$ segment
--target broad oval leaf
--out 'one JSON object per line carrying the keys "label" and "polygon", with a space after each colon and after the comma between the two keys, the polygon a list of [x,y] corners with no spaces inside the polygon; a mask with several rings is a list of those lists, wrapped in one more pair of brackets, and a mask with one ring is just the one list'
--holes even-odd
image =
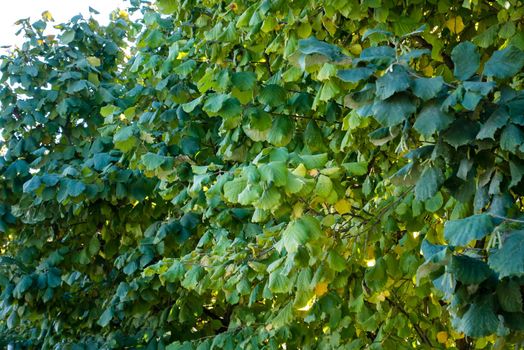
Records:
{"label": "broad oval leaf", "polygon": [[503,243],[501,248],[490,254],[488,262],[491,268],[498,273],[500,278],[512,276],[520,277],[524,275],[524,231],[515,231],[510,233]]}
{"label": "broad oval leaf", "polygon": [[446,221],[444,228],[444,236],[451,246],[466,246],[472,241],[482,239],[492,232],[494,228],[493,219],[487,214],[478,214],[463,219]]}

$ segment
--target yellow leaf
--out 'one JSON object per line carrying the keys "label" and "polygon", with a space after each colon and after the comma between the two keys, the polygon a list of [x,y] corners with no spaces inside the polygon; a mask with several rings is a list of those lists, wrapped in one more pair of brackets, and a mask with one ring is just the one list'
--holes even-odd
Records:
{"label": "yellow leaf", "polygon": [[358,43],[351,45],[349,48],[350,52],[355,55],[360,55],[362,51],[362,46],[359,44]]}
{"label": "yellow leaf", "polygon": [[300,163],[297,167],[292,173],[297,176],[304,177],[305,177],[307,173],[307,169],[305,168],[304,164]]}
{"label": "yellow leaf", "polygon": [[342,199],[335,203],[334,207],[337,212],[342,215],[342,214],[346,214],[350,212],[351,205],[350,204],[346,199]]}
{"label": "yellow leaf", "polygon": [[375,249],[372,245],[368,245],[366,249],[366,258],[369,260],[373,259],[374,261],[375,255]]}
{"label": "yellow leaf", "polygon": [[98,78],[98,75],[94,73],[88,73],[88,81],[92,83],[96,86],[97,86],[101,83],[100,82]]}
{"label": "yellow leaf", "polygon": [[433,76],[433,71],[434,73],[433,67],[430,65],[429,65],[422,69],[422,72],[423,70],[425,76],[429,77]]}
{"label": "yellow leaf", "polygon": [[301,202],[297,202],[293,207],[292,213],[292,217],[295,218],[299,218],[302,216],[304,209],[304,204]]}
{"label": "yellow leaf", "polygon": [[456,331],[452,329],[450,333],[453,339],[463,339],[464,337],[464,333],[458,332],[456,332]]}
{"label": "yellow leaf", "polygon": [[449,19],[446,23],[446,25],[452,33],[457,34],[461,32],[465,27],[462,19],[461,16],[457,16],[457,17]]}
{"label": "yellow leaf", "polygon": [[118,14],[120,18],[128,19],[129,17],[129,15],[127,11],[123,10],[119,10],[119,13]]}
{"label": "yellow leaf", "polygon": [[54,21],[54,20],[51,13],[48,11],[44,11],[42,14],[42,19],[47,22],[50,21]]}
{"label": "yellow leaf", "polygon": [[97,67],[101,65],[101,62],[99,58],[93,56],[89,56],[88,58],[87,56],[87,60],[91,66]]}
{"label": "yellow leaf", "polygon": [[444,344],[446,343],[448,339],[448,335],[447,332],[443,331],[437,333],[437,339],[439,343]]}
{"label": "yellow leaf", "polygon": [[149,133],[142,131],[140,137],[143,141],[150,144],[154,142],[155,140],[153,136]]}
{"label": "yellow leaf", "polygon": [[319,282],[315,287],[315,294],[318,298],[319,297],[323,295],[328,291],[328,287],[327,283],[323,282]]}
{"label": "yellow leaf", "polygon": [[315,177],[319,174],[319,171],[316,169],[312,169],[308,172],[310,176]]}
{"label": "yellow leaf", "polygon": [[326,17],[323,17],[322,22],[325,29],[329,32],[331,36],[334,36],[336,32],[337,28],[335,24],[331,20]]}
{"label": "yellow leaf", "polygon": [[268,33],[271,31],[273,31],[278,24],[278,22],[276,18],[272,16],[268,16],[264,21],[262,26],[261,29],[264,33]]}
{"label": "yellow leaf", "polygon": [[180,60],[184,58],[188,55],[188,52],[179,52],[177,56],[177,59]]}
{"label": "yellow leaf", "polygon": [[311,26],[308,22],[303,22],[305,23],[301,23],[297,29],[297,32],[300,38],[308,38],[311,34],[312,29]]}
{"label": "yellow leaf", "polygon": [[390,296],[390,295],[389,291],[385,290],[387,291],[384,291],[379,294],[378,293],[377,299],[382,302],[386,300],[386,298]]}

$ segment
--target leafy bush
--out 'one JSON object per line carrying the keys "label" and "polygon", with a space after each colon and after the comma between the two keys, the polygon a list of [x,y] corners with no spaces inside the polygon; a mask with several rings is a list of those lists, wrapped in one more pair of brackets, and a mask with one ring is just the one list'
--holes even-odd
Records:
{"label": "leafy bush", "polygon": [[523,24],[524,5],[516,1],[395,1],[391,0],[305,1],[262,0],[233,2],[160,0],[154,6],[132,0],[128,12],[115,12],[108,27],[78,16],[59,26],[59,36],[47,35],[48,15],[38,22],[20,21],[26,43],[3,57],[1,69],[0,214],[1,249],[0,290],[0,341],[31,348],[264,349],[320,349],[499,348],[521,343],[524,324],[521,289],[524,282],[524,238],[522,208],[524,163]]}

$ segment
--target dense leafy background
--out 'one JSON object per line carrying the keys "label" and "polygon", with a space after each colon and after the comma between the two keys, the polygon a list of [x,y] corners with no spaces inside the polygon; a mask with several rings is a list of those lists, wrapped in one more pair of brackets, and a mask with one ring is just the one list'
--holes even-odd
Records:
{"label": "dense leafy background", "polygon": [[1,271],[0,342],[36,348],[259,349],[317,349],[502,348],[521,343],[524,326],[521,287],[524,283],[524,237],[521,200],[524,190],[524,98],[521,73],[524,65],[523,5],[517,1],[268,1],[161,0],[153,6],[133,0],[128,12],[115,12],[110,26],[100,27],[95,20],[77,17],[59,26],[59,36],[47,35],[50,18],[20,22],[26,43],[2,60],[0,191]]}

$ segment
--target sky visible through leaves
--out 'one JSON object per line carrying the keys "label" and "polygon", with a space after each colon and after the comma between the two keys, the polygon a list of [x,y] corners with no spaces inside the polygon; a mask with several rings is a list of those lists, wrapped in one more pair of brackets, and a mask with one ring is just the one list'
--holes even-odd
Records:
{"label": "sky visible through leaves", "polygon": [[[19,45],[23,42],[22,37],[15,35],[17,28],[15,22],[20,19],[29,17],[35,21],[40,19],[42,12],[49,11],[55,20],[56,24],[63,22],[80,13],[85,16],[89,16],[89,7],[98,11],[97,19],[102,23],[108,22],[110,12],[117,8],[126,8],[125,0],[22,0],[12,2],[0,11],[0,46]],[[0,52],[6,50],[3,47]]]}

